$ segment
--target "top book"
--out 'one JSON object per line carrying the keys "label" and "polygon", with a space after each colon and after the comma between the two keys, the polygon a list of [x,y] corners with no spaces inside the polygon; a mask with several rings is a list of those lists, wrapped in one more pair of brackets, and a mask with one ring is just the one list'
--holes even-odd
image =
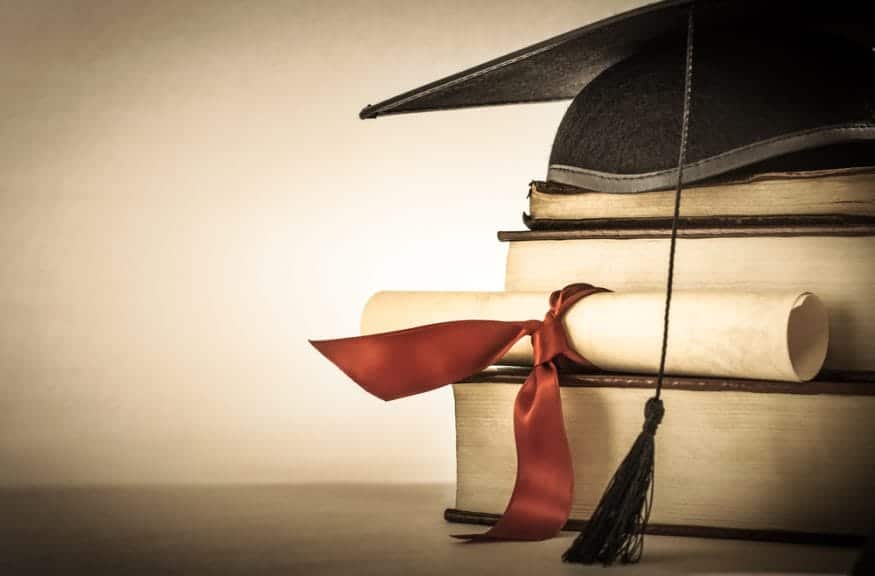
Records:
{"label": "top book", "polygon": [[[684,189],[682,208],[683,217],[690,220],[721,218],[752,224],[773,221],[783,218],[801,222],[805,221],[837,224],[875,219],[875,166],[826,170],[753,174],[733,180],[705,183]],[[603,225],[607,219],[615,226],[622,226],[624,221],[667,220],[671,218],[674,205],[674,189],[628,194],[603,193],[556,183],[535,181],[531,183],[529,194],[529,214],[525,216],[525,224],[532,229],[578,228]]]}

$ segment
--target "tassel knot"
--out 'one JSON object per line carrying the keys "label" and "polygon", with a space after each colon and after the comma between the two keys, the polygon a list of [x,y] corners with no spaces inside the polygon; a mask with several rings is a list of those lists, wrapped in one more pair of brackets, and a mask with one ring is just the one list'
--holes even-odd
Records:
{"label": "tassel knot", "polygon": [[643,427],[643,432],[652,436],[655,435],[657,428],[661,424],[665,411],[662,400],[656,397],[651,397],[647,402],[645,406],[645,421]]}

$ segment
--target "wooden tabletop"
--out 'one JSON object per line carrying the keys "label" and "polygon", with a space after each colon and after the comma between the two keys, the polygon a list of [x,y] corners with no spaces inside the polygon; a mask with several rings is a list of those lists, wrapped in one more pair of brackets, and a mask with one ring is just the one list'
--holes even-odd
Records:
{"label": "wooden tabletop", "polygon": [[188,575],[215,574],[277,575],[368,574],[380,575],[441,574],[530,575],[639,574],[643,575],[730,572],[844,573],[854,564],[857,550],[807,546],[648,536],[642,564],[609,569],[564,564],[558,559],[575,534],[568,533],[547,542],[525,543],[470,544],[450,539],[450,534],[483,530],[479,527],[445,523],[441,516],[444,508],[453,504],[452,485],[279,485],[275,486],[224,486],[1,489],[0,494],[0,574],[21,575],[39,574]]}

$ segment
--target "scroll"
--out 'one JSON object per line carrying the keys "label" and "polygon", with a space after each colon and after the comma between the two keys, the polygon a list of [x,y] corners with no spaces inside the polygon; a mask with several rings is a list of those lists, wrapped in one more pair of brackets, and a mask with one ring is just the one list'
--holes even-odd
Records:
{"label": "scroll", "polygon": [[[813,293],[780,291],[750,293],[700,290],[673,292],[666,374],[709,377],[794,381],[810,381],[819,371],[826,356],[828,341],[828,314],[822,302]],[[564,322],[568,343],[572,349],[602,370],[633,373],[657,373],[659,363],[665,292],[605,292],[590,296],[576,303],[565,315]],[[548,294],[539,292],[379,292],[365,306],[362,322],[363,335],[453,320],[504,320],[541,319]],[[532,365],[532,347],[528,338],[516,343],[501,360],[501,364]]]}

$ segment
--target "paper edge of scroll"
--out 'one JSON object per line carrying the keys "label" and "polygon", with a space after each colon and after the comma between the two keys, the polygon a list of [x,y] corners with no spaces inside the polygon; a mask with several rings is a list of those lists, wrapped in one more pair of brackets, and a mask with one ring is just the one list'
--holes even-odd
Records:
{"label": "paper edge of scroll", "polygon": [[822,301],[814,294],[810,292],[803,292],[796,297],[787,318],[787,352],[793,372],[799,381],[807,381],[813,379],[820,371],[827,355],[829,338],[829,323],[828,312]]}

